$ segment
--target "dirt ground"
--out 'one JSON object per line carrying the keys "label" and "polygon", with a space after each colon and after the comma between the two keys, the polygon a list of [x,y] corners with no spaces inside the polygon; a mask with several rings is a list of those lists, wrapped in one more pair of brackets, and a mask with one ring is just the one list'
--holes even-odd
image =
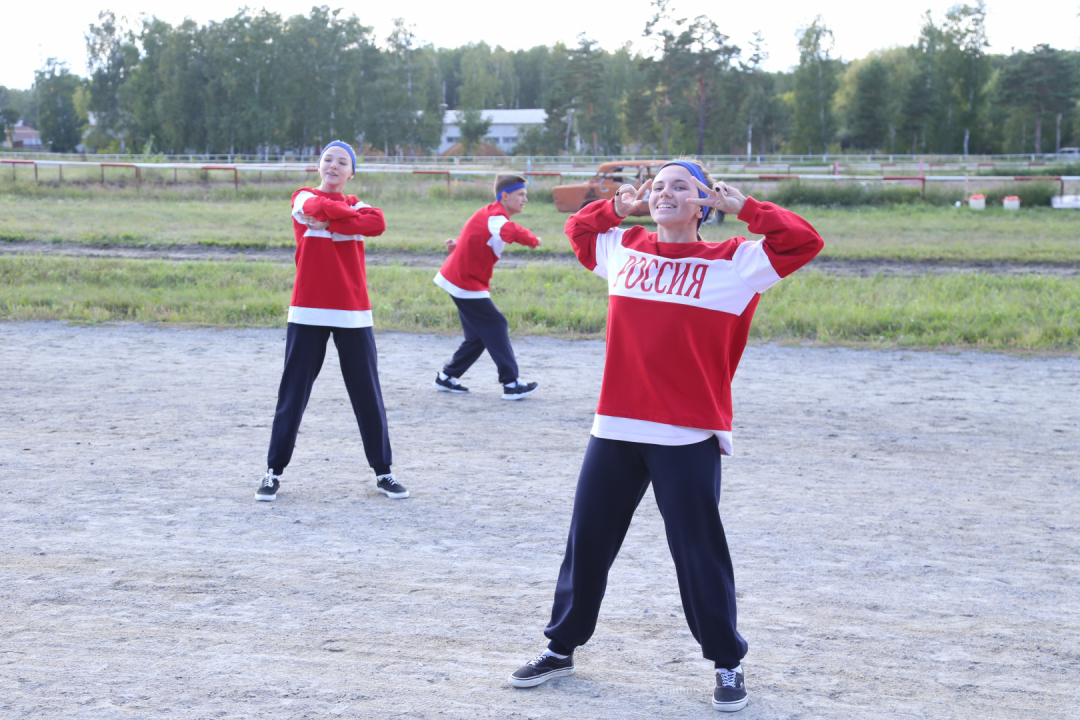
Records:
{"label": "dirt ground", "polygon": [[[515,340],[524,377],[542,382],[540,393],[522,403],[503,403],[487,356],[465,377],[470,396],[435,394],[429,383],[458,341],[440,336],[378,334],[381,368],[399,479],[413,492],[410,500],[390,501],[374,491],[331,348],[276,504],[252,500],[262,472],[283,352],[283,331],[34,324],[0,324],[0,716],[64,718],[711,718],[712,671],[686,627],[660,517],[647,493],[612,573],[597,633],[577,654],[577,674],[528,691],[509,688],[505,676],[544,647],[542,639],[602,370],[602,342],[530,338]],[[721,509],[735,561],[750,703],[740,718],[1062,718],[1076,715],[1080,690],[1080,359],[760,346],[748,348],[735,382],[737,456],[726,461]]]}
{"label": "dirt ground", "polygon": [[[294,248],[289,247],[239,250],[227,247],[204,245],[148,246],[99,246],[81,243],[50,243],[27,241],[0,242],[0,255],[10,254],[55,255],[73,257],[112,257],[179,261],[198,260],[236,260],[265,261],[289,264],[294,263]],[[974,272],[1002,275],[1045,275],[1061,277],[1080,277],[1080,264],[1069,262],[962,261],[908,260],[869,258],[849,259],[818,257],[812,266],[815,271],[838,275],[867,277],[877,275],[917,275]],[[438,269],[446,258],[445,254],[415,252],[369,251],[365,258],[368,265],[397,265]],[[579,266],[577,259],[569,253],[545,255],[539,261],[535,255],[514,251],[504,254],[499,263],[499,268],[518,267],[542,262]]]}

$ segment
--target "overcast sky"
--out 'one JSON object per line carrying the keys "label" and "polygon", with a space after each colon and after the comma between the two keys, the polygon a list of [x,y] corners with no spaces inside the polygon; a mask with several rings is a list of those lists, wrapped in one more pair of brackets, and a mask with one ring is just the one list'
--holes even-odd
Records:
{"label": "overcast sky", "polygon": [[[395,17],[404,17],[421,41],[440,47],[455,47],[480,40],[512,50],[562,42],[574,45],[581,32],[611,50],[629,41],[643,49],[641,33],[651,13],[649,0],[545,0],[541,2],[456,0],[436,3],[353,2],[328,3],[374,27],[377,41],[382,45]],[[874,49],[911,44],[919,32],[922,13],[929,8],[939,20],[953,1],[932,0],[922,3],[874,3],[839,0],[798,1],[781,0],[747,3],[671,1],[676,17],[709,14],[731,41],[745,49],[755,30],[762,31],[770,57],[765,65],[768,70],[785,70],[797,63],[795,32],[819,13],[835,34],[835,54],[848,60],[862,57]],[[85,75],[85,31],[104,8],[135,21],[143,14],[154,15],[174,24],[189,16],[200,24],[232,16],[244,4],[228,0],[187,0],[180,2],[118,0],[102,4],[66,0],[40,5],[26,1],[5,3],[0,41],[0,85],[26,89],[33,83],[33,73],[50,56],[68,62],[73,72]],[[988,0],[987,28],[992,52],[1003,53],[1044,43],[1060,49],[1080,50],[1080,0],[1035,0],[1031,2]],[[252,0],[250,7],[262,7],[286,16],[307,13],[314,2],[269,1],[262,3]]]}

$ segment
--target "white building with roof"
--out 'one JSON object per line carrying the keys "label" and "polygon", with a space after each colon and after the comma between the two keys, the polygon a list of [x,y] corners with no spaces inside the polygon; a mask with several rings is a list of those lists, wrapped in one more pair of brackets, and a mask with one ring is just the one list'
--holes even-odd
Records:
{"label": "white building with roof", "polygon": [[[500,150],[509,154],[517,142],[519,135],[523,134],[529,127],[543,126],[546,120],[546,112],[542,109],[486,109],[481,111],[484,120],[490,119],[492,123],[486,138]],[[460,132],[457,123],[458,110],[447,110],[444,117],[443,131],[438,151],[440,155],[460,140]]]}
{"label": "white building with roof", "polygon": [[11,130],[9,138],[0,137],[2,141],[2,146],[14,149],[40,150],[45,149],[41,140],[39,131],[33,127],[26,124],[20,119]]}

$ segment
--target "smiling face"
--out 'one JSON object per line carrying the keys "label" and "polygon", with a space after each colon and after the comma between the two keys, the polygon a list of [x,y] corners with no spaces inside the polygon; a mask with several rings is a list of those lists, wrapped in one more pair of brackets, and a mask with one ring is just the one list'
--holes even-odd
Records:
{"label": "smiling face", "polygon": [[340,192],[348,181],[354,176],[352,158],[344,148],[337,146],[333,146],[326,149],[321,158],[319,166],[319,172],[322,182],[320,189],[326,192]]}
{"label": "smiling face", "polygon": [[674,228],[692,225],[696,230],[698,218],[703,214],[701,207],[685,201],[690,198],[699,198],[699,192],[693,181],[690,171],[680,165],[669,165],[660,170],[654,179],[649,198],[649,207],[652,218],[658,225]]}
{"label": "smiling face", "polygon": [[509,214],[513,215],[522,212],[528,200],[527,195],[527,188],[522,188],[509,193],[503,193],[501,201],[502,204]]}

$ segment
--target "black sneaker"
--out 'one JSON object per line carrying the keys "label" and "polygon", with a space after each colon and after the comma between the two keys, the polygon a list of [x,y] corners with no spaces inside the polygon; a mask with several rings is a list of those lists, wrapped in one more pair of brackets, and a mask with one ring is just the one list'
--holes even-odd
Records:
{"label": "black sneaker", "polygon": [[377,490],[392,499],[409,498],[409,491],[403,486],[397,482],[393,474],[377,476]]}
{"label": "black sneaker", "polygon": [[255,499],[259,501],[274,501],[280,486],[280,476],[273,474],[272,469],[268,469],[255,494]]}
{"label": "black sneaker", "polygon": [[455,393],[469,393],[469,389],[459,384],[458,379],[447,375],[445,380],[440,377],[442,373],[437,373],[433,386],[440,391]]}
{"label": "black sneaker", "polygon": [[744,686],[744,674],[741,666],[733,670],[721,669],[716,669],[716,686],[713,697],[713,707],[722,712],[736,712],[743,709],[747,703],[747,693]]}
{"label": "black sneaker", "polygon": [[572,654],[563,659],[559,659],[545,651],[509,676],[508,681],[511,686],[518,688],[525,688],[534,687],[552,679],[572,675],[575,671]]}
{"label": "black sneaker", "polygon": [[538,388],[538,382],[522,383],[518,380],[513,387],[504,384],[502,398],[504,400],[520,400],[534,393]]}

